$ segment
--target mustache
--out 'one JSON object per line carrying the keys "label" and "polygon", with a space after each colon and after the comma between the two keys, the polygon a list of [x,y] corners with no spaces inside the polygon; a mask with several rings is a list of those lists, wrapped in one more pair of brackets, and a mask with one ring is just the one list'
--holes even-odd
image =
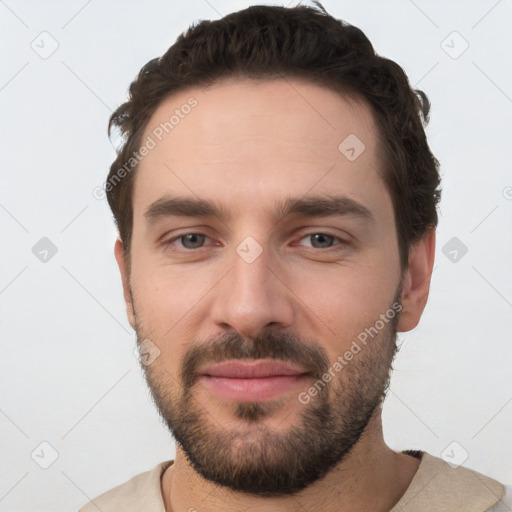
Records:
{"label": "mustache", "polygon": [[232,359],[274,359],[295,364],[302,367],[316,378],[320,378],[329,369],[329,360],[326,351],[313,342],[307,341],[293,334],[269,330],[253,338],[245,338],[235,331],[224,334],[221,338],[202,343],[193,343],[184,356],[181,367],[181,379],[186,390],[194,385],[199,377],[197,369],[207,363],[216,363]]}

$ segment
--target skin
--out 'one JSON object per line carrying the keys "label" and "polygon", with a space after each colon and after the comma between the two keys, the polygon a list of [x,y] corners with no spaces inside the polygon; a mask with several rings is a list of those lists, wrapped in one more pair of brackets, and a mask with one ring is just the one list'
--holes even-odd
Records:
{"label": "skin", "polygon": [[[122,242],[118,238],[114,250],[121,274],[128,317],[139,338],[150,338],[161,352],[151,367],[155,381],[169,386],[174,400],[179,396],[182,358],[197,340],[218,339],[227,332],[235,332],[247,339],[256,337],[268,326],[292,332],[320,347],[331,363],[348,349],[353,339],[389,309],[400,283],[403,287],[397,331],[406,333],[417,325],[427,301],[435,249],[435,230],[430,230],[410,251],[408,268],[401,272],[392,200],[380,176],[377,130],[370,110],[363,101],[353,101],[323,87],[296,79],[259,81],[226,79],[207,89],[193,88],[175,94],[163,101],[151,117],[142,140],[193,95],[199,103],[141,162],[136,176],[133,198],[133,231],[130,276]],[[167,511],[207,510],[211,512],[243,510],[260,511],[389,511],[406,491],[420,463],[417,459],[391,450],[383,441],[381,407],[376,407],[364,434],[349,453],[335,468],[296,495],[267,497],[247,495],[202,479],[177,443],[175,462],[162,476],[162,493]],[[274,202],[285,197],[342,194],[366,206],[376,219],[372,224],[354,216],[276,219],[273,215]],[[165,194],[213,199],[233,215],[225,221],[214,218],[166,218],[149,227],[143,215],[148,206]],[[225,431],[258,434],[234,415],[234,404],[226,404],[200,385],[193,388],[193,398],[213,426],[221,424]],[[299,420],[306,406],[297,401],[297,390],[275,402],[271,414],[257,421],[276,434],[286,434]],[[350,134],[355,134],[367,147],[355,161],[349,161],[337,147]],[[261,245],[262,254],[250,265],[236,253],[236,247],[249,235]],[[207,234],[203,247],[187,251],[181,238],[168,247],[161,242],[193,232]],[[314,248],[310,235],[327,232],[350,243],[331,248]],[[382,332],[375,338],[374,346],[385,352],[392,340]],[[341,389],[346,374],[342,372],[333,379]],[[359,357],[378,358],[378,352],[367,351]]]}

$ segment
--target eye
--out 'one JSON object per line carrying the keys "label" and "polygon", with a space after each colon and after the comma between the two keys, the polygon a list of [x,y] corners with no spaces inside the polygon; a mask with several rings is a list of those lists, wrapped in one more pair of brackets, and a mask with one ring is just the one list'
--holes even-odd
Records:
{"label": "eye", "polygon": [[[210,239],[206,234],[198,232],[188,232],[170,239],[164,243],[164,246],[172,246],[179,240],[181,248],[190,251],[204,247],[205,239]],[[341,246],[348,245],[348,242],[335,235],[322,232],[315,232],[304,235],[300,240],[310,239],[312,243],[310,247],[314,249],[329,249],[333,247],[333,243],[337,240],[339,241]],[[295,245],[304,245],[299,243]]]}
{"label": "eye", "polygon": [[312,247],[316,249],[330,249],[335,239],[341,242],[341,245],[348,245],[345,241],[339,237],[328,233],[318,232],[310,233],[304,236],[300,240],[310,239],[312,243]]}
{"label": "eye", "polygon": [[205,238],[209,238],[205,234],[201,233],[197,233],[186,233],[173,238],[164,243],[164,245],[171,245],[178,240],[182,241],[181,247],[185,249],[191,250],[201,248],[204,242]]}

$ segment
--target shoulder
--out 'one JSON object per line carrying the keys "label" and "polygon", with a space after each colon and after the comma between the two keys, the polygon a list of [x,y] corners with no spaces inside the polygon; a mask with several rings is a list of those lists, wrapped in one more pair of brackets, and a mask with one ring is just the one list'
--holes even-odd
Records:
{"label": "shoulder", "polygon": [[505,487],[499,482],[478,472],[465,467],[452,465],[440,458],[431,455],[426,452],[421,452],[421,463],[409,487],[406,492],[392,510],[392,512],[442,512],[455,512],[461,510],[468,512],[483,512],[487,511],[501,500],[505,493]]}
{"label": "shoulder", "polygon": [[486,512],[510,512],[512,509],[512,485],[505,485],[505,494],[499,502]]}
{"label": "shoulder", "polygon": [[160,480],[163,473],[174,461],[165,461],[157,465],[151,470],[136,475],[126,482],[111,489],[91,500],[83,507],[78,512],[97,512],[99,508],[103,512],[116,512],[120,510],[127,512],[144,510],[148,512],[163,512],[164,506],[161,493]]}

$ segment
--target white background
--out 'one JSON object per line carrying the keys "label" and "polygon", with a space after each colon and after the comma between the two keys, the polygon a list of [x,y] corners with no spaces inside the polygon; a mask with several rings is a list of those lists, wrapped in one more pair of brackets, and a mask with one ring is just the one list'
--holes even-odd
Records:
{"label": "white background", "polygon": [[[0,511],[73,511],[89,499],[174,456],[174,441],[160,422],[133,352],[136,338],[126,319],[119,272],[112,253],[116,232],[106,201],[93,198],[92,189],[103,184],[115,152],[106,135],[108,116],[127,96],[127,88],[144,63],[161,55],[194,20],[215,18],[250,5],[247,1],[208,0],[170,1],[0,1],[0,20],[2,63],[0,70],[1,140],[0,220],[1,224],[0,279],[1,340],[0,367]],[[419,327],[403,336],[384,413],[385,439],[393,449],[423,449],[438,457],[455,440],[457,453],[469,453],[464,465],[511,485],[512,481],[512,276],[511,267],[512,245],[512,0],[453,1],[399,0],[380,2],[323,0],[328,12],[362,29],[380,53],[404,67],[412,85],[425,91],[433,104],[427,135],[433,152],[441,163],[443,186],[435,264],[429,301]],[[31,249],[43,237],[48,237],[59,250],[46,264],[37,259]],[[455,236],[469,249],[454,263],[441,250]],[[45,49],[51,48],[51,38],[38,35],[45,30],[59,43],[56,51],[44,60],[31,48],[45,38]],[[49,462],[53,450],[40,442],[48,442],[59,454],[49,469],[43,469],[31,458],[33,452]]]}

